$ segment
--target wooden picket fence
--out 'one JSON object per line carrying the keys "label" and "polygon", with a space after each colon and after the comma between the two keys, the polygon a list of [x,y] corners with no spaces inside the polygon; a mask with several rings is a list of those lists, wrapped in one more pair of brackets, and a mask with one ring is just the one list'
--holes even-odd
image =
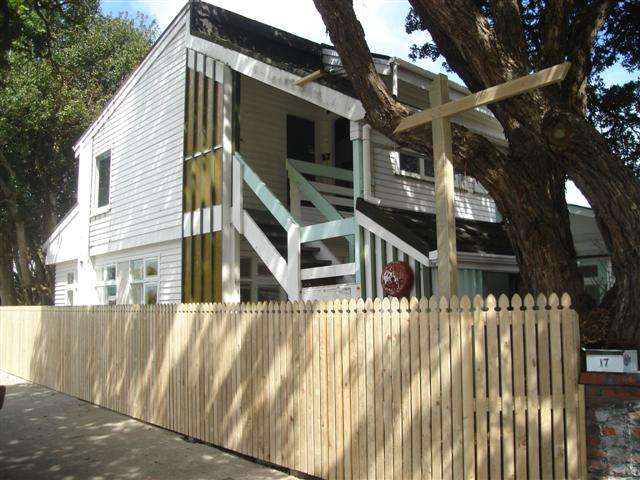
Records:
{"label": "wooden picket fence", "polygon": [[585,478],[583,394],[578,385],[579,324],[568,295],[548,297],[508,297],[493,298],[432,299],[241,304],[202,304],[96,307],[0,307],[0,368],[18,376],[142,420],[266,461],[323,478],[413,479],[424,478]]}

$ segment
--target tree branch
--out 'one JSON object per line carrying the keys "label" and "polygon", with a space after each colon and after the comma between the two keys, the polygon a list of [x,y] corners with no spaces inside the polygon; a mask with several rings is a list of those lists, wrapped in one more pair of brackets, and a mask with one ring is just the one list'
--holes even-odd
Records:
{"label": "tree branch", "polygon": [[571,109],[583,114],[586,112],[587,100],[586,89],[592,66],[591,54],[597,34],[603,25],[614,4],[613,0],[596,0],[590,3],[587,2],[577,14],[570,31],[568,45],[569,43],[568,59],[572,62],[572,66],[563,84],[563,90]]}
{"label": "tree branch", "polygon": [[565,52],[562,46],[566,45],[567,25],[568,20],[567,13],[570,9],[567,0],[548,0],[542,15],[542,37],[541,41],[538,68],[545,68],[560,63],[564,60],[564,56]]}
{"label": "tree branch", "polygon": [[[364,35],[364,31],[349,0],[313,0],[328,29],[332,41],[339,54],[351,82],[366,111],[366,120],[378,131],[402,146],[410,148],[416,151],[431,154],[433,148],[429,126],[395,135],[394,131],[401,119],[412,113],[408,108],[394,99],[390,94],[376,70]],[[454,125],[452,131],[455,148],[454,165],[459,169],[468,172],[482,183],[487,171],[483,168],[476,168],[474,164],[490,164],[494,173],[505,166],[506,156],[482,136],[472,133],[462,127]],[[479,162],[477,158],[485,158],[484,162]]]}
{"label": "tree branch", "polygon": [[491,6],[492,14],[495,24],[495,30],[497,37],[505,48],[509,50],[514,58],[525,68],[528,64],[528,58],[520,9],[518,0],[491,0]]}

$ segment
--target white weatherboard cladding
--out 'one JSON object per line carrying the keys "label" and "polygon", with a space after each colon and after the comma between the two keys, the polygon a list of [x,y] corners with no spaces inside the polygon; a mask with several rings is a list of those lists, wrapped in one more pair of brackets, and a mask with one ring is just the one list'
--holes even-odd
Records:
{"label": "white weatherboard cladding", "polygon": [[186,53],[184,27],[181,27],[166,46],[100,128],[93,138],[93,158],[109,149],[111,153],[111,173],[110,208],[108,212],[92,217],[90,223],[90,247],[92,255],[181,237],[182,154],[183,150],[184,99]]}
{"label": "white weatherboard cladding", "polygon": [[55,287],[54,304],[57,306],[66,306],[67,292],[70,289],[74,289],[74,300],[76,304],[77,302],[76,298],[77,294],[75,290],[75,285],[68,285],[68,274],[73,272],[74,282],[77,282],[77,264],[74,260],[70,262],[57,263],[55,266]]}
{"label": "white weatherboard cladding", "polygon": [[128,275],[128,265],[131,260],[138,259],[159,258],[159,283],[158,302],[163,303],[181,303],[181,240],[173,240],[173,241],[129,249],[97,256],[93,259],[96,271],[107,265],[116,265],[118,270],[118,303],[126,303],[124,289]]}
{"label": "white weatherboard cladding", "polygon": [[[396,174],[393,168],[393,157],[392,153],[395,149],[394,144],[384,136],[372,129],[372,194],[383,202],[383,204],[392,207],[431,213],[435,213],[435,200],[434,183],[432,182]],[[463,218],[493,222],[497,221],[497,213],[495,202],[487,195],[456,190],[455,197],[456,216]]]}
{"label": "white weatherboard cladding", "polygon": [[47,241],[46,246],[46,264],[56,264],[78,259],[80,244],[80,237],[81,229],[78,206],[75,206],[58,226]]}

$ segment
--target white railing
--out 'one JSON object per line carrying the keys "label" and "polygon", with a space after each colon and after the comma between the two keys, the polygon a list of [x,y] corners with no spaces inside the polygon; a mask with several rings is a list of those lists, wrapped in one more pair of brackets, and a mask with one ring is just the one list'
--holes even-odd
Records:
{"label": "white railing", "polygon": [[430,261],[427,255],[420,251],[361,212],[356,210],[354,217],[357,225],[363,229],[363,244],[362,287],[367,297],[385,297],[382,286],[382,272],[385,264],[394,261],[404,261],[408,263],[414,272],[414,281],[411,296],[431,295]]}
{"label": "white railing", "polygon": [[[236,153],[233,158],[232,215],[232,222],[237,231],[244,236],[261,259],[287,293],[289,300],[299,300],[302,280],[334,277],[353,274],[356,264],[350,263],[305,269],[301,269],[301,244],[303,243],[339,237],[353,238],[355,231],[355,222],[353,218],[343,218],[329,203],[330,210],[323,201],[322,196],[315,190],[314,201],[323,205],[323,210],[327,212],[331,211],[329,221],[302,227],[296,218],[274,194],[245,161],[240,154]],[[244,207],[243,186],[245,182],[287,233],[287,259],[285,260],[267,236]],[[305,193],[309,191],[305,186]]]}

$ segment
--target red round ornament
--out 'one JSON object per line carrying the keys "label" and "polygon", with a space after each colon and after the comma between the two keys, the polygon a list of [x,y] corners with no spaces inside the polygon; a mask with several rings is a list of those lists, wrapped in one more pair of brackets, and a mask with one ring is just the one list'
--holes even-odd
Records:
{"label": "red round ornament", "polygon": [[381,275],[381,282],[385,295],[399,298],[408,296],[413,285],[414,277],[411,267],[405,262],[398,262],[400,261],[386,264]]}

